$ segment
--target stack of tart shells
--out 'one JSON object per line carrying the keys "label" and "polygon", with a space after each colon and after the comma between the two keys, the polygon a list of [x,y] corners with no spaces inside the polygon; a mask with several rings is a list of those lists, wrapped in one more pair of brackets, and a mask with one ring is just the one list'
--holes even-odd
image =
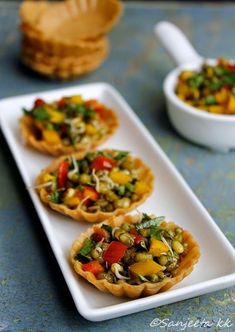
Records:
{"label": "stack of tart shells", "polygon": [[99,67],[107,57],[109,50],[109,43],[106,35],[117,22],[122,12],[122,4],[117,0],[68,0],[63,2],[33,1],[24,1],[20,9],[21,24],[20,28],[22,32],[22,47],[21,56],[22,62],[33,70],[41,74],[52,78],[63,79],[71,79],[92,71]]}

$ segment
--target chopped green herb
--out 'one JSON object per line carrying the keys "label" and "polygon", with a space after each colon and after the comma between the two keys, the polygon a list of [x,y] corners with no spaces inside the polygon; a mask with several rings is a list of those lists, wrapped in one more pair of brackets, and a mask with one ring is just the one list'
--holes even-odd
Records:
{"label": "chopped green herb", "polygon": [[125,186],[125,191],[128,192],[133,192],[135,187],[132,183],[127,183]]}
{"label": "chopped green herb", "polygon": [[144,219],[143,217],[142,222],[136,225],[136,229],[138,230],[146,228],[150,228],[152,226],[157,227],[155,226],[159,226],[162,222],[163,220],[164,222],[165,218],[166,217],[162,216],[151,219],[148,215],[144,214]]}
{"label": "chopped green herb", "polygon": [[61,192],[55,191],[54,193],[53,191],[50,197],[50,201],[57,204],[61,203]]}
{"label": "chopped green herb", "polygon": [[118,194],[119,196],[123,196],[125,193],[125,187],[126,186],[122,185],[118,187]]}
{"label": "chopped green herb", "polygon": [[48,118],[50,117],[48,113],[44,107],[38,107],[34,109],[33,108],[32,114],[34,118],[40,121],[46,120],[50,119]]}
{"label": "chopped green herb", "polygon": [[85,257],[89,256],[88,255],[94,247],[93,241],[91,239],[87,238],[84,242],[84,243],[82,247],[79,252],[79,254]]}
{"label": "chopped green herb", "polygon": [[205,104],[208,105],[213,105],[217,104],[215,96],[211,95],[207,95],[209,96],[206,96],[205,100]]}
{"label": "chopped green herb", "polygon": [[113,158],[116,160],[120,160],[126,157],[129,153],[128,151],[119,151],[118,154]]}

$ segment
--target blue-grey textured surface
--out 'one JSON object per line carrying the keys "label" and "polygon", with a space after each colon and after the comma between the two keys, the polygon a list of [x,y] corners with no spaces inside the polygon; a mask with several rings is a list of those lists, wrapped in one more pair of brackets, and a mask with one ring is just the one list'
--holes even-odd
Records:
{"label": "blue-grey textured surface", "polygon": [[[235,58],[234,38],[235,32],[235,5],[171,4],[158,3],[126,4],[125,13],[120,23],[110,35],[111,51],[109,58],[99,70],[77,81],[64,83],[44,79],[25,70],[19,63],[20,36],[17,27],[19,22],[18,15],[18,3],[12,2],[0,2],[0,98],[15,95],[90,82],[106,81],[112,84],[118,89],[133,108],[196,193],[230,241],[235,246],[235,152],[224,154],[216,153],[191,144],[183,139],[172,129],[167,118],[161,86],[164,77],[173,65],[153,36],[153,27],[155,22],[161,20],[170,20],[179,25],[186,33],[200,53],[206,56],[216,56],[223,55]],[[41,331],[137,331],[166,330],[166,328],[150,327],[150,323],[154,318],[167,319],[173,323],[179,321],[186,324],[189,320],[206,319],[212,326],[210,330],[235,331],[235,289],[231,288],[188,300],[105,322],[93,323],[85,320],[77,312],[34,209],[3,137],[1,135],[0,154],[0,186],[1,190],[0,207],[0,331],[22,331],[26,332]],[[168,331],[192,330],[208,331],[204,324],[203,328],[168,327]],[[219,319],[230,319],[231,328],[217,326]]]}

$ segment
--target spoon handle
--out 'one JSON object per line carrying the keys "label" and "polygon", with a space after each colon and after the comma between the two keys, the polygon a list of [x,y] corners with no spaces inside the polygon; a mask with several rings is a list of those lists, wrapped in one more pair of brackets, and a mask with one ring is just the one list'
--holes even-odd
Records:
{"label": "spoon handle", "polygon": [[154,30],[155,33],[171,57],[177,65],[188,63],[202,62],[202,57],[198,54],[189,41],[183,33],[178,27],[171,23],[166,21],[161,21],[155,25]]}

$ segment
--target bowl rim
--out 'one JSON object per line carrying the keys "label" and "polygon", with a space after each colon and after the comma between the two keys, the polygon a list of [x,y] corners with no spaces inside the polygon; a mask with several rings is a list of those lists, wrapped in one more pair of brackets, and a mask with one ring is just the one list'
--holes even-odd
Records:
{"label": "bowl rim", "polygon": [[[168,73],[164,80],[163,85],[163,91],[165,95],[166,99],[170,100],[173,103],[182,111],[198,118],[210,121],[223,122],[235,122],[235,115],[227,115],[213,114],[208,112],[189,105],[183,101],[175,94],[174,89],[176,82],[178,76],[181,71],[185,69],[196,69],[200,67],[201,62],[196,63],[186,63],[177,67]],[[208,62],[213,63],[216,59],[208,59]]]}

